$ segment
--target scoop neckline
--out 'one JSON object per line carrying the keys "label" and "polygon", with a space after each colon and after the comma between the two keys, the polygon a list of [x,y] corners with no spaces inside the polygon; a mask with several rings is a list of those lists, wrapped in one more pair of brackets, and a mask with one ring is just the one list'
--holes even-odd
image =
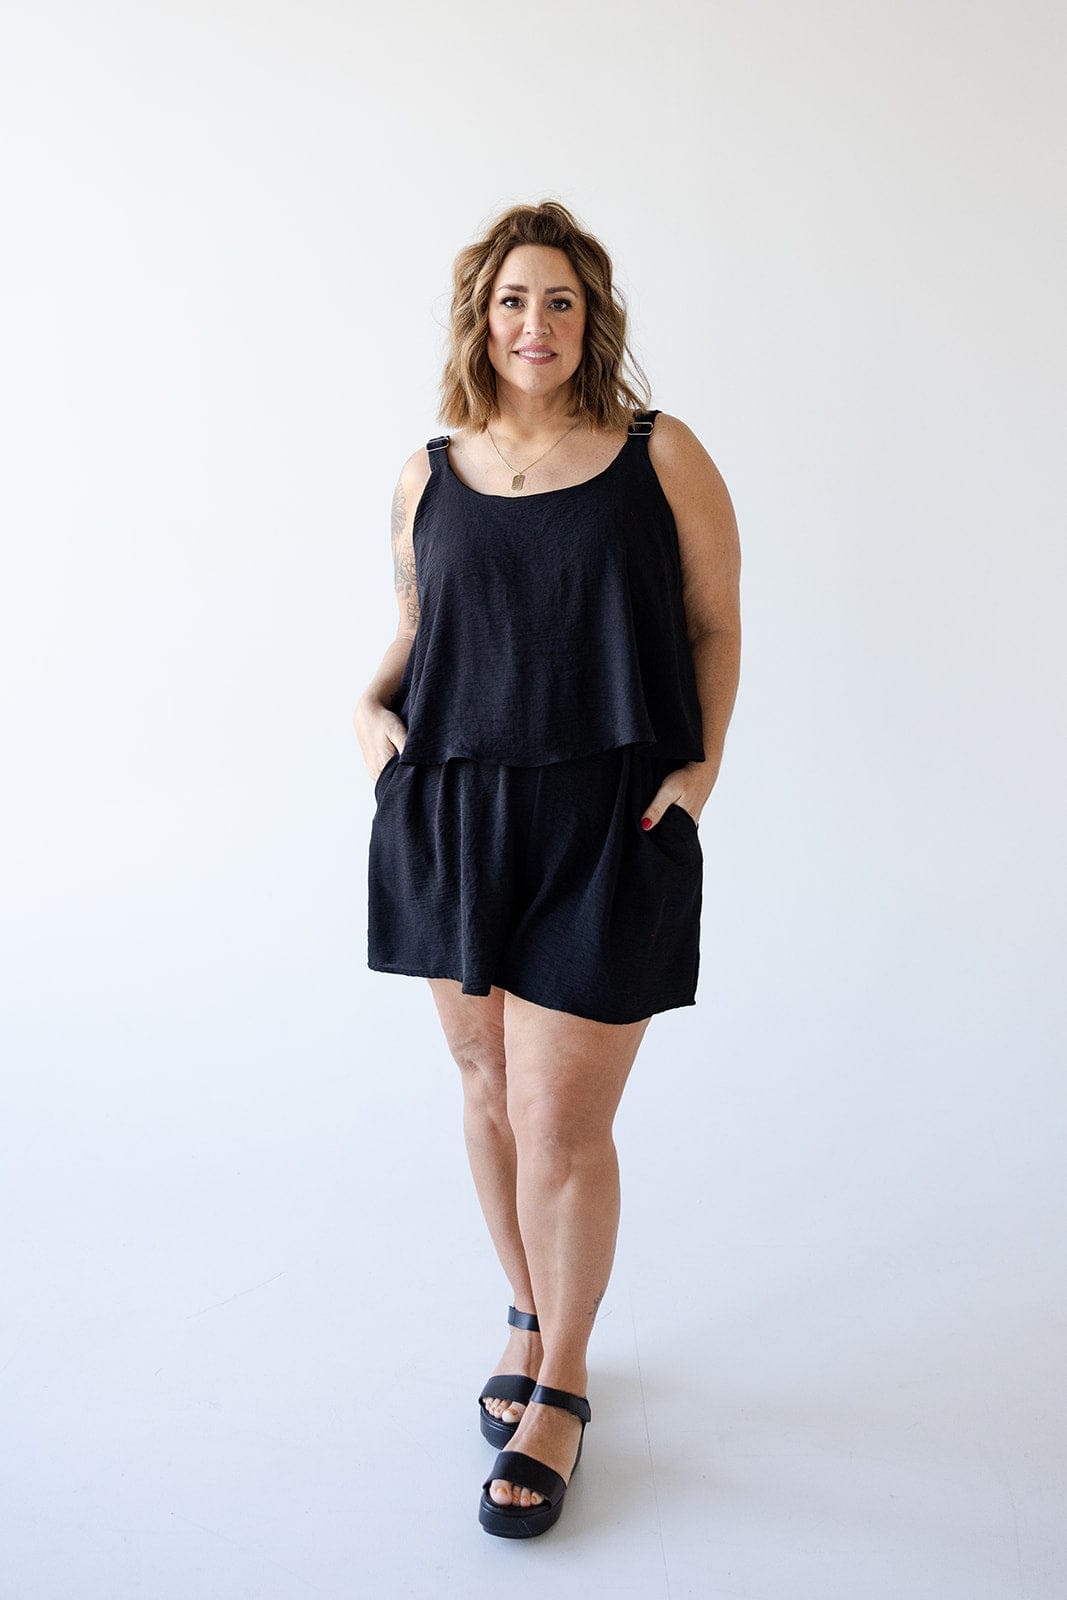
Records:
{"label": "scoop neckline", "polygon": [[505,494],[485,493],[475,490],[461,479],[452,464],[450,454],[450,446],[446,446],[444,451],[447,468],[453,479],[462,489],[475,497],[518,504],[537,499],[564,494],[583,488],[607,476],[616,466],[625,453],[634,435],[628,432],[622,445],[606,467],[591,477],[575,484],[562,486],[553,490],[536,491],[530,494]]}

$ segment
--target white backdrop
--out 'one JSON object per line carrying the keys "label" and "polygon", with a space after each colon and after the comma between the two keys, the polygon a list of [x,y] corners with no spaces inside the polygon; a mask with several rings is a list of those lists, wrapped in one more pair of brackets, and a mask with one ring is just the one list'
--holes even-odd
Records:
{"label": "white backdrop", "polygon": [[[685,3],[363,8],[328,0],[74,5],[3,6],[0,153],[4,173],[2,335],[3,1059],[0,1416],[8,1443],[0,1490],[14,1597],[349,1594],[354,1565],[379,1594],[497,1593],[504,1557],[473,1520],[482,1467],[472,1399],[499,1352],[507,1297],[464,1168],[456,1077],[424,982],[366,971],[365,860],[373,798],[349,717],[395,628],[388,509],[402,460],[433,433],[452,258],[503,205],[552,196],[571,206],[612,252],[655,405],[688,421],[726,476],[742,532],[744,662],[720,780],[701,820],[706,876],[699,1004],[653,1022],[618,1117],[624,1201],[617,1266],[591,1350],[591,1399],[612,1420],[555,1544],[554,1595],[588,1592],[584,1553],[618,1593],[986,1597],[1062,1593],[1063,1325],[1064,298],[1063,25],[1050,4]],[[415,1479],[429,1521],[413,1529],[396,1485]]]}

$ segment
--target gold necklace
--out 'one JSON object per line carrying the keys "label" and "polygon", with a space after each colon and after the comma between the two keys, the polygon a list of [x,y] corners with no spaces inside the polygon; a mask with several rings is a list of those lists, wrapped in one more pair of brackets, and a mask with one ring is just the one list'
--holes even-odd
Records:
{"label": "gold necklace", "polygon": [[494,449],[502,461],[513,472],[512,489],[514,493],[521,490],[524,484],[526,473],[549,453],[572,431],[579,425],[577,420],[552,446],[533,462],[529,463],[526,469],[520,471],[511,464],[506,461],[496,444],[490,431],[486,425],[486,431],[489,436]]}

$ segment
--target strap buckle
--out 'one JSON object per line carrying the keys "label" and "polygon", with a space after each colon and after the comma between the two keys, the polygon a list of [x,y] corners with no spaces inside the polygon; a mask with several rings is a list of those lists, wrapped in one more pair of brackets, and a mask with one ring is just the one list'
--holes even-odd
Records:
{"label": "strap buckle", "polygon": [[628,434],[636,436],[645,436],[650,435],[653,430],[654,423],[654,419],[635,421],[628,427]]}
{"label": "strap buckle", "polygon": [[450,436],[437,436],[426,443],[426,447],[428,451],[439,450],[448,447],[450,440]]}

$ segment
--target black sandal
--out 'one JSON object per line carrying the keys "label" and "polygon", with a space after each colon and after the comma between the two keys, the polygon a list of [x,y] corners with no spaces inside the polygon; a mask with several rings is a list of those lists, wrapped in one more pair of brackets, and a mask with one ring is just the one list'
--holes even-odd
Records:
{"label": "black sandal", "polygon": [[[521,1451],[503,1450],[498,1454],[492,1471],[483,1484],[478,1520],[488,1533],[511,1538],[524,1538],[542,1534],[558,1520],[569,1481],[543,1463]],[[537,1384],[529,1402],[556,1406],[569,1411],[581,1419],[582,1429],[571,1477],[580,1462],[586,1422],[590,1420],[591,1413],[587,1398],[565,1391]],[[534,1506],[497,1505],[489,1496],[490,1485],[497,1478],[537,1491],[543,1497],[541,1504]]]}
{"label": "black sandal", "polygon": [[[536,1385],[536,1379],[524,1375],[498,1374],[489,1379],[478,1397],[481,1432],[488,1441],[499,1449],[505,1446],[514,1434],[519,1422],[506,1422],[488,1412],[482,1402],[487,1398],[497,1398],[527,1404]],[[508,1324],[527,1331],[540,1332],[539,1323],[535,1314],[518,1311],[510,1305],[507,1318]]]}

